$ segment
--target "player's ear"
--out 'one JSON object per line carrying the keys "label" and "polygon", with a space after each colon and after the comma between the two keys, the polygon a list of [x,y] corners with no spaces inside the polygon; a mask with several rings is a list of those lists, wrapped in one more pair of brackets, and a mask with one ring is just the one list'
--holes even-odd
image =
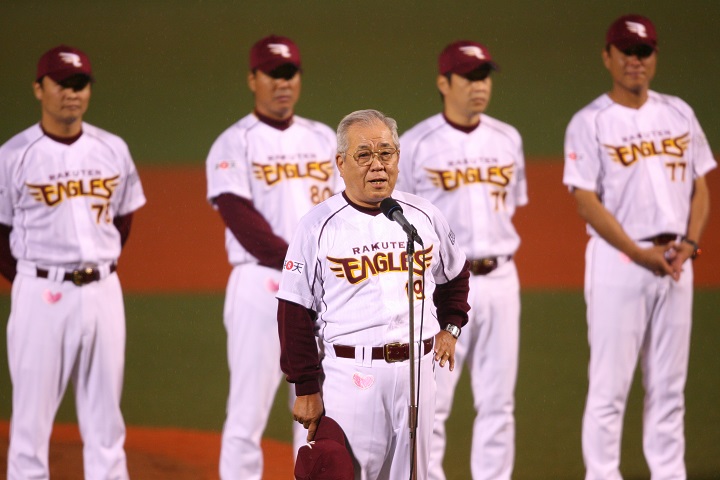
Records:
{"label": "player's ear", "polygon": [[41,83],[37,81],[33,81],[33,93],[37,100],[42,100],[43,92],[43,88]]}
{"label": "player's ear", "polygon": [[248,86],[251,92],[255,93],[256,89],[256,74],[252,71],[248,73],[247,82],[248,82]]}
{"label": "player's ear", "polygon": [[607,47],[602,49],[601,55],[604,66],[609,70],[611,65],[611,56],[610,52],[611,46],[607,46]]}
{"label": "player's ear", "polygon": [[340,176],[343,177],[344,167],[344,155],[338,154],[336,154],[336,164],[339,171],[340,172]]}
{"label": "player's ear", "polygon": [[436,82],[437,87],[440,92],[443,96],[447,95],[448,92],[450,87],[448,79],[445,75],[438,75]]}

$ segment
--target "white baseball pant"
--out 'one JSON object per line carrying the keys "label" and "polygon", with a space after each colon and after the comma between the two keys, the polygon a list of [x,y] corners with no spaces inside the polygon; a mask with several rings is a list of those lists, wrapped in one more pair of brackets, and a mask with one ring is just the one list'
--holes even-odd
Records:
{"label": "white baseball pant", "polygon": [[[674,282],[670,276],[660,277],[632,262],[629,258],[599,238],[594,237],[589,241],[586,252],[585,295],[587,306],[588,340],[590,347],[589,388],[583,421],[582,440],[587,480],[618,480],[622,478],[619,469],[623,418],[636,364],[640,356],[645,394],[643,424],[644,452],[653,480],[685,479],[684,450],[684,390],[687,374],[692,311],[693,281],[692,262],[686,261],[679,283]],[[643,247],[651,246],[649,242],[638,242]]]}
{"label": "white baseball pant", "polygon": [[456,360],[455,369],[452,373],[446,368],[436,370],[438,392],[430,462],[430,480],[445,480],[443,461],[446,445],[446,434],[445,423],[450,414],[456,387],[464,365],[469,368],[476,414],[473,425],[471,460],[471,472],[474,480],[510,480],[513,468],[515,447],[514,394],[518,365],[520,307],[519,282],[515,262],[509,261],[487,275],[471,275],[469,301],[471,307],[468,324],[463,328],[456,347]]}
{"label": "white baseball pant", "polygon": [[124,446],[125,428],[120,408],[124,369],[125,325],[124,305],[118,276],[114,273],[103,279],[79,287],[68,281],[61,282],[35,277],[34,267],[27,271],[19,265],[18,274],[12,285],[11,311],[7,331],[9,367],[13,388],[13,406],[8,457],[8,480],[49,479],[48,450],[53,421],[69,381],[73,382],[79,427],[83,442],[84,478],[90,480],[123,480],[128,478]]}
{"label": "white baseball pant", "polygon": [[[348,439],[355,466],[356,480],[393,480],[410,478],[410,459],[411,443],[409,425],[410,385],[410,361],[388,363],[383,360],[370,360],[369,352],[362,361],[362,352],[355,359],[337,358],[331,345],[326,343],[323,364],[325,379],[323,385],[323,399],[326,413],[342,427]],[[417,437],[417,479],[426,480],[429,457],[430,439],[434,414],[436,388],[434,372],[434,357],[432,351],[416,362],[416,376],[418,362],[421,374]]]}

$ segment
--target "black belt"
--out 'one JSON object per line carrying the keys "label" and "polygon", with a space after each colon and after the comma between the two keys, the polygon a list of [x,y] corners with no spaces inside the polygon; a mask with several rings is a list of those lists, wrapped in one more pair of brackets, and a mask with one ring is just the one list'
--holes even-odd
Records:
{"label": "black belt", "polygon": [[[376,360],[384,359],[388,363],[402,362],[409,359],[409,344],[405,343],[392,343],[379,347],[372,347],[372,352],[371,359]],[[356,347],[341,345],[333,345],[336,356],[342,358],[355,358]],[[433,337],[423,340],[423,356],[430,352],[433,346]]]}
{"label": "black belt", "polygon": [[500,260],[509,261],[512,257],[512,255],[504,257],[489,257],[477,259],[469,260],[470,268],[469,267],[470,272],[474,275],[486,275],[490,273],[499,267]]}
{"label": "black belt", "polygon": [[645,241],[652,242],[656,246],[666,245],[677,240],[679,236],[678,234],[670,233],[663,233],[655,236],[642,239],[641,241]]}
{"label": "black belt", "polygon": [[[64,274],[63,281],[69,281],[78,286],[85,285],[95,281],[99,281],[101,276],[99,269],[90,267],[71,271]],[[36,276],[40,278],[49,278],[49,271],[41,268],[36,268]],[[116,272],[117,268],[115,264],[110,264],[110,273]]]}

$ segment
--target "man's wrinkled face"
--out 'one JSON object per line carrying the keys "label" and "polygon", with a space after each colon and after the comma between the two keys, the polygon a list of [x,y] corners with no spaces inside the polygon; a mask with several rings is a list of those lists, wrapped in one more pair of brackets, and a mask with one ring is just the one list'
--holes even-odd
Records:
{"label": "man's wrinkled face", "polygon": [[[346,195],[357,205],[370,208],[377,208],[383,199],[392,195],[398,174],[399,150],[390,156],[388,160],[382,162],[378,153],[384,149],[388,150],[396,148],[391,131],[384,123],[377,121],[369,125],[355,124],[348,129],[348,151],[336,156],[337,165],[346,185]],[[361,167],[353,156],[370,150],[372,157],[370,164]]]}

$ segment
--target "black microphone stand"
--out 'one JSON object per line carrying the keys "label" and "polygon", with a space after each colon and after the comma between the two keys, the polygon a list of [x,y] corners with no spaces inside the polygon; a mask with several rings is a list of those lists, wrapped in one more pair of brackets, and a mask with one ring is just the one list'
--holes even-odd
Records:
{"label": "black microphone stand", "polygon": [[409,423],[411,447],[411,471],[410,480],[417,480],[417,414],[418,406],[416,402],[415,381],[415,356],[414,323],[414,292],[413,283],[414,271],[413,267],[414,261],[414,235],[408,232],[406,250],[407,254],[408,274],[408,290],[407,290],[409,302],[409,340],[410,388]]}

